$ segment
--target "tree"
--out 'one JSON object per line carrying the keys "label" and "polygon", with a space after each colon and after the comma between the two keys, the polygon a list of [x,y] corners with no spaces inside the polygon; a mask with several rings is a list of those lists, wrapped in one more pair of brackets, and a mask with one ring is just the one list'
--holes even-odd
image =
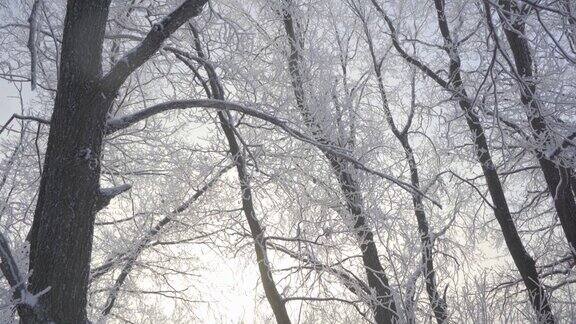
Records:
{"label": "tree", "polygon": [[86,301],[95,214],[115,196],[129,189],[128,186],[100,189],[100,158],[107,114],[119,89],[130,73],[148,60],[160,46],[165,39],[189,19],[199,14],[206,1],[186,1],[164,20],[156,24],[139,46],[120,60],[108,73],[102,76],[102,52],[109,2],[89,3],[77,1],[68,1],[61,53],[61,66],[56,97],[50,124],[50,132],[34,220],[29,236],[30,248],[30,268],[32,272],[29,283],[31,293],[38,293],[49,287],[49,295],[40,296],[41,313],[24,309],[19,312],[24,322],[29,323],[51,321],[77,323],[86,322]]}
{"label": "tree", "polygon": [[[374,313],[375,321],[380,324],[385,323],[393,323],[397,320],[396,307],[390,288],[389,280],[379,259],[377,247],[374,241],[374,235],[370,229],[365,214],[363,200],[358,181],[354,177],[353,172],[347,162],[332,154],[324,152],[338,180],[348,211],[352,217],[348,222],[352,223],[358,237],[363,264],[365,268],[369,287],[375,291],[375,300],[371,302]],[[297,25],[292,16],[291,12],[292,8],[291,1],[287,1],[281,12],[290,50],[289,51],[288,66],[297,107],[307,128],[317,141],[327,146],[334,146],[338,147],[338,143],[334,143],[328,139],[322,125],[315,119],[306,101],[304,87],[304,73],[302,69],[302,59],[300,55],[302,48],[302,42],[299,38],[295,25]],[[353,144],[354,134],[352,133],[347,136]]]}
{"label": "tree", "polygon": [[[395,323],[448,322],[566,322],[576,315],[574,257],[569,245],[569,199],[550,199],[574,195],[575,105],[574,7],[570,1],[394,1],[242,1],[140,0],[88,3],[70,0],[68,8],[53,0],[0,1],[0,95],[13,115],[0,126],[0,271],[0,322],[145,322],[178,323],[203,322]],[[537,119],[544,128],[540,133],[532,124]]]}
{"label": "tree", "polygon": [[435,0],[435,6],[438,17],[438,25],[444,41],[444,48],[450,60],[449,78],[446,82],[430,69],[404,51],[401,47],[394,25],[377,1],[371,1],[384,18],[392,34],[394,46],[403,58],[420,69],[445,89],[453,93],[465,115],[467,123],[473,138],[477,159],[480,164],[490,192],[495,216],[499,223],[509,251],[519,271],[528,290],[528,293],[539,322],[554,323],[554,319],[544,287],[541,285],[534,261],[527,252],[514,224],[497,170],[490,153],[483,127],[472,105],[474,101],[470,99],[464,86],[461,74],[461,66],[457,43],[453,42],[445,11],[445,2],[441,0]]}

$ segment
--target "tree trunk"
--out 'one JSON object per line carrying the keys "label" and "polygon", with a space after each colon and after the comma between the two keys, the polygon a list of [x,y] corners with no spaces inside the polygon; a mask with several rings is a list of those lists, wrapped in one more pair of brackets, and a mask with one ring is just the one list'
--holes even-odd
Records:
{"label": "tree trunk", "polygon": [[[420,235],[422,263],[423,265],[423,275],[425,282],[426,290],[431,308],[438,324],[444,324],[448,318],[447,303],[438,292],[432,252],[433,244],[427,219],[422,200],[422,196],[415,192],[412,195],[413,207],[418,226],[418,231]],[[366,36],[373,67],[375,73],[383,108],[387,122],[393,133],[402,145],[410,171],[412,186],[419,190],[420,186],[418,171],[413,151],[408,138],[408,133],[413,116],[409,116],[406,126],[400,131],[395,123],[388,104],[387,95],[384,86],[381,68],[377,58],[369,28],[363,16],[360,16],[364,25],[364,32]],[[415,113],[412,109],[411,114]]]}
{"label": "tree trunk", "polygon": [[28,236],[30,243],[30,271],[29,288],[33,294],[50,289],[39,298],[41,316],[24,311],[19,313],[23,323],[38,323],[50,321],[58,323],[83,323],[87,322],[86,305],[95,214],[106,205],[112,197],[128,189],[127,185],[116,188],[101,190],[99,185],[101,148],[106,128],[106,116],[118,90],[130,74],[149,59],[166,39],[187,20],[199,14],[206,0],[187,0],[159,23],[154,26],[139,46],[128,52],[109,72],[106,76],[102,76],[102,49],[110,0],[92,1],[68,0],[63,35],[57,92],[52,116],[44,165],[32,227]]}
{"label": "tree trunk", "polygon": [[[438,324],[442,324],[446,322],[448,318],[447,304],[444,298],[439,294],[437,285],[433,259],[433,243],[426,215],[423,204],[421,195],[414,193],[412,196],[414,211],[418,225],[421,243],[422,261],[424,265],[423,273],[429,301]],[[412,148],[406,135],[401,140],[409,166],[411,177],[411,182],[414,187],[420,189],[418,170]]]}
{"label": "tree trunk", "polygon": [[571,170],[563,165],[558,161],[552,161],[547,157],[545,152],[547,147],[556,145],[556,139],[542,113],[542,104],[536,94],[536,87],[532,56],[525,32],[525,25],[521,17],[514,19],[512,17],[520,14],[516,1],[500,0],[500,4],[504,10],[498,10],[503,23],[503,28],[515,62],[515,68],[519,83],[521,95],[521,101],[525,108],[527,118],[531,126],[532,134],[538,145],[536,155],[554,205],[567,240],[570,245],[571,252],[576,260],[576,203],[570,183]]}
{"label": "tree trunk", "polygon": [[[102,207],[99,193],[100,157],[105,117],[114,97],[101,91],[100,87],[102,46],[108,12],[109,0],[97,1],[68,1],[63,37],[60,72],[38,200],[31,230],[29,234],[31,275],[29,283],[31,292],[37,293],[49,287],[51,289],[39,299],[50,320],[59,323],[86,323],[87,317],[85,308],[95,213]],[[25,315],[21,322],[28,323],[41,322],[48,319],[36,319]]]}
{"label": "tree trunk", "polygon": [[[378,255],[377,247],[374,241],[374,236],[367,222],[359,186],[348,168],[348,163],[328,152],[324,152],[337,178],[349,212],[353,218],[352,222],[355,233],[358,238],[363,264],[365,268],[369,287],[375,292],[375,300],[369,302],[374,314],[375,323],[386,324],[396,323],[398,318],[396,307],[389,285],[389,281],[385,273]],[[300,67],[301,61],[300,51],[301,45],[294,26],[294,21],[287,7],[282,12],[284,25],[290,48],[288,63],[294,93],[297,105],[304,122],[317,141],[323,144],[330,144],[329,140],[325,138],[323,128],[313,117],[306,103],[303,83],[302,72]],[[285,5],[290,6],[289,0]]]}
{"label": "tree trunk", "polygon": [[363,264],[365,268],[369,286],[375,293],[375,300],[370,302],[374,312],[374,318],[376,323],[381,324],[396,323],[398,319],[396,307],[390,288],[389,282],[379,258],[377,249],[372,231],[366,221],[366,216],[363,211],[363,202],[359,186],[347,168],[347,163],[326,153],[327,158],[331,163],[332,169],[338,177],[340,187],[345,199],[348,210],[353,217],[352,221],[354,230],[359,242],[360,252],[361,250]]}
{"label": "tree trunk", "polygon": [[480,164],[492,199],[495,216],[501,228],[508,249],[528,291],[529,297],[539,323],[551,323],[555,322],[544,286],[540,283],[534,260],[527,252],[518,233],[508,206],[504,191],[497,172],[496,167],[491,158],[490,151],[483,128],[477,115],[474,111],[463,83],[461,75],[460,59],[457,45],[453,42],[445,13],[445,0],[435,0],[439,27],[444,40],[450,59],[450,83],[452,87],[459,95],[459,105],[465,115],[467,123],[473,137],[475,153]]}
{"label": "tree trunk", "polygon": [[[268,259],[265,237],[264,231],[257,217],[253,202],[250,178],[247,171],[245,158],[236,137],[235,127],[231,120],[231,116],[229,112],[219,111],[218,116],[221,127],[226,137],[230,153],[236,166],[241,192],[242,208],[249,226],[254,245],[259,272],[266,297],[274,313],[277,323],[282,324],[290,324],[291,322],[285,306],[285,302],[277,289]],[[207,73],[209,79],[210,89],[204,88],[208,97],[220,100],[225,100],[224,90],[212,65],[205,60],[205,55],[200,43],[199,34],[194,26],[190,24],[195,40],[195,49],[200,61]]]}

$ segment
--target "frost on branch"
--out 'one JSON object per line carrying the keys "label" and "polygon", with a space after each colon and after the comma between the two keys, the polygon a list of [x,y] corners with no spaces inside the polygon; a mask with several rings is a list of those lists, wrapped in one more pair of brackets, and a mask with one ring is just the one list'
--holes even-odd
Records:
{"label": "frost on branch", "polygon": [[99,189],[99,192],[97,202],[97,211],[107,206],[113,198],[131,189],[132,186],[129,184],[124,184],[118,186],[107,188],[103,188]]}
{"label": "frost on branch", "polygon": [[27,309],[35,319],[41,320],[40,323],[44,322],[48,323],[50,322],[44,313],[42,304],[39,301],[39,297],[47,293],[51,287],[46,288],[36,294],[31,293],[27,288],[27,279],[22,275],[14,258],[6,238],[0,232],[0,268],[9,285],[12,292],[12,300],[16,306]]}

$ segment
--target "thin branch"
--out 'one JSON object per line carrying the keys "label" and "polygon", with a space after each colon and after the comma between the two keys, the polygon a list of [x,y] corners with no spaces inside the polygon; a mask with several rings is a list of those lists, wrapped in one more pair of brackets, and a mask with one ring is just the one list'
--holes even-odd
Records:
{"label": "thin branch", "polygon": [[0,130],[0,134],[2,134],[2,133],[14,119],[26,120],[30,120],[38,122],[42,124],[50,125],[50,121],[39,117],[31,116],[25,116],[17,114],[13,114],[8,120],[2,127]]}
{"label": "thin branch", "polygon": [[31,89],[35,91],[37,80],[37,71],[38,57],[37,45],[38,39],[37,40],[38,22],[38,11],[42,4],[42,0],[35,0],[32,6],[31,12],[28,21],[30,26],[29,29],[29,36],[27,46],[30,52],[31,63],[31,76],[30,74],[31,82]]}

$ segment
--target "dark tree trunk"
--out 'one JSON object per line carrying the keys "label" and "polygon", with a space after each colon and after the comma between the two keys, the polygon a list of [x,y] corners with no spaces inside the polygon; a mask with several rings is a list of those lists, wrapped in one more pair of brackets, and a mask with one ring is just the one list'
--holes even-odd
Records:
{"label": "dark tree trunk", "polygon": [[[284,300],[277,290],[268,259],[266,246],[264,232],[257,217],[253,203],[252,192],[246,166],[246,162],[235,135],[234,126],[231,122],[229,115],[221,111],[218,115],[221,125],[227,139],[229,150],[236,166],[241,193],[242,208],[249,226],[252,237],[254,241],[254,245],[259,272],[266,297],[272,309],[278,324],[290,324],[291,322],[286,310]],[[222,96],[216,95],[215,99],[225,100]]]}
{"label": "dark tree trunk", "polygon": [[468,96],[464,87],[460,71],[460,61],[457,44],[453,43],[445,13],[445,0],[435,0],[439,28],[444,39],[445,49],[449,55],[449,80],[446,81],[424,64],[407,53],[400,44],[396,30],[391,20],[376,0],[371,0],[378,12],[382,15],[390,30],[394,47],[407,62],[417,67],[448,91],[457,99],[460,107],[463,111],[474,142],[474,150],[483,172],[493,203],[492,207],[502,232],[508,249],[528,291],[529,297],[539,322],[546,323],[554,323],[555,319],[552,313],[545,289],[540,283],[534,260],[530,256],[525,249],[520,237],[514,224],[496,168],[492,160],[484,131],[477,114],[473,110],[472,101]]}
{"label": "dark tree trunk", "polygon": [[473,137],[477,159],[480,164],[492,199],[495,216],[501,228],[508,249],[528,291],[529,297],[539,323],[551,323],[555,322],[544,286],[541,285],[535,265],[535,262],[526,250],[518,233],[508,206],[504,191],[497,172],[496,167],[492,160],[484,131],[480,121],[472,106],[462,80],[461,73],[460,59],[457,45],[453,42],[445,13],[445,0],[435,0],[439,27],[444,40],[450,59],[450,78],[449,82],[459,97],[459,104],[466,117],[466,121]]}
{"label": "dark tree trunk", "polygon": [[[536,155],[559,219],[572,253],[576,259],[576,203],[570,183],[570,174],[573,172],[558,161],[551,161],[545,154],[546,146],[556,145],[555,137],[542,113],[542,105],[536,94],[535,74],[533,70],[533,62],[528,41],[525,34],[525,26],[523,18],[519,12],[518,4],[513,0],[500,0],[502,10],[498,11],[503,22],[503,28],[515,62],[515,66],[521,94],[521,101],[525,108],[526,115],[531,127],[533,136],[537,143],[543,147],[537,150]],[[512,20],[512,16],[517,17]]]}
{"label": "dark tree trunk", "polygon": [[366,219],[366,216],[363,211],[363,202],[359,186],[355,179],[347,168],[347,163],[329,154],[325,154],[327,158],[331,163],[332,169],[338,177],[339,184],[347,205],[347,209],[353,217],[352,222],[355,233],[358,238],[363,264],[365,268],[369,287],[374,291],[376,300],[372,302],[375,322],[381,324],[396,323],[398,318],[396,307],[390,288],[389,282],[379,258],[377,247],[374,240],[374,236]]}
{"label": "dark tree trunk", "polygon": [[199,14],[206,0],[187,0],[152,29],[140,45],[125,55],[121,63],[116,64],[106,76],[102,75],[102,48],[110,0],[90,1],[68,0],[63,35],[57,92],[50,127],[47,149],[33,224],[28,236],[30,243],[30,271],[29,288],[32,293],[45,292],[39,300],[41,312],[19,312],[23,323],[38,323],[50,321],[57,323],[87,323],[86,305],[95,214],[108,203],[113,196],[127,190],[129,186],[112,190],[101,190],[99,185],[101,149],[106,129],[106,116],[119,88],[130,74],[149,59],[166,39],[187,20]]}
{"label": "dark tree trunk", "polygon": [[[365,268],[369,286],[375,294],[375,300],[370,302],[374,315],[375,322],[379,324],[387,324],[396,323],[398,318],[395,302],[390,289],[389,282],[379,258],[376,244],[365,213],[359,185],[349,169],[349,163],[328,152],[324,152],[337,178],[349,212],[353,218],[352,222],[355,233],[358,238],[363,264]],[[335,145],[326,138],[322,127],[315,119],[306,103],[302,72],[300,66],[302,59],[300,55],[301,44],[296,32],[293,19],[287,7],[282,13],[284,27],[287,35],[290,48],[288,60],[288,65],[297,107],[307,127],[319,143]],[[289,6],[289,0],[285,5]]]}
{"label": "dark tree trunk", "polygon": [[[436,279],[433,256],[433,243],[421,195],[414,193],[412,196],[414,211],[418,225],[421,243],[422,255],[422,261],[424,265],[423,271],[427,294],[433,312],[438,324],[442,324],[446,322],[448,318],[448,307],[445,299],[439,294]],[[414,187],[420,189],[418,170],[412,148],[406,135],[399,140],[401,140],[409,166],[411,177],[411,182]]]}
{"label": "dark tree trunk", "polygon": [[286,310],[284,300],[277,290],[268,259],[265,241],[264,232],[257,217],[253,203],[252,192],[246,168],[246,163],[235,136],[233,126],[224,112],[218,113],[222,128],[226,136],[229,145],[229,149],[235,163],[241,190],[242,204],[243,211],[247,220],[254,243],[257,263],[266,297],[272,309],[278,324],[290,324],[291,322]]}
{"label": "dark tree trunk", "polygon": [[544,286],[540,283],[534,260],[528,253],[525,248],[518,233],[512,217],[509,210],[504,192],[495,166],[490,155],[484,131],[477,116],[472,112],[472,108],[468,101],[460,101],[460,106],[465,113],[469,128],[475,136],[476,156],[481,165],[484,176],[492,199],[495,216],[500,226],[508,249],[528,291],[529,297],[534,310],[535,310],[539,323],[553,323],[555,322]]}
{"label": "dark tree trunk", "polygon": [[[113,99],[109,94],[102,92],[100,87],[102,46],[108,12],[109,1],[69,1],[65,20],[62,47],[60,72],[38,200],[29,239],[31,244],[30,257],[31,278],[29,282],[31,293],[37,293],[49,287],[51,288],[40,300],[50,320],[60,323],[83,323],[87,321],[85,308],[93,232],[94,217],[100,206],[99,195],[100,155],[106,114]],[[25,323],[35,323],[39,320],[26,316],[21,319]]]}
{"label": "dark tree trunk", "polygon": [[[231,120],[231,116],[229,112],[219,111],[218,116],[221,127],[226,137],[231,156],[236,167],[241,193],[242,208],[249,226],[254,245],[259,272],[266,297],[274,313],[277,323],[282,324],[290,324],[291,322],[285,306],[285,302],[277,289],[268,259],[265,237],[264,231],[257,217],[255,208],[253,204],[253,197],[250,182],[250,177],[247,171],[245,157],[238,142],[236,135],[235,127]],[[205,88],[205,92],[209,98],[221,100],[225,100],[224,90],[219,80],[219,77],[211,64],[204,60],[206,58],[200,42],[199,34],[194,26],[190,24],[195,40],[195,49],[200,61],[207,73],[209,79],[210,89]],[[193,66],[189,66],[193,71]]]}
{"label": "dark tree trunk", "polygon": [[[436,282],[436,276],[433,259],[433,244],[421,194],[414,192],[412,196],[413,207],[418,226],[418,231],[420,235],[422,263],[423,265],[423,275],[425,282],[426,290],[431,308],[438,324],[444,324],[448,318],[447,304],[443,297],[438,293],[438,288]],[[378,61],[371,36],[366,22],[362,16],[361,18],[364,24],[364,32],[366,36],[373,67],[375,73],[383,108],[387,122],[395,136],[402,145],[409,167],[411,179],[411,183],[414,188],[420,190],[420,185],[418,171],[413,151],[408,138],[408,132],[411,124],[412,116],[409,117],[406,126],[400,131],[395,123],[388,104],[387,95],[385,90],[382,76],[381,65]],[[412,87],[412,95],[415,96],[414,91]],[[410,114],[414,114],[413,110]]]}

